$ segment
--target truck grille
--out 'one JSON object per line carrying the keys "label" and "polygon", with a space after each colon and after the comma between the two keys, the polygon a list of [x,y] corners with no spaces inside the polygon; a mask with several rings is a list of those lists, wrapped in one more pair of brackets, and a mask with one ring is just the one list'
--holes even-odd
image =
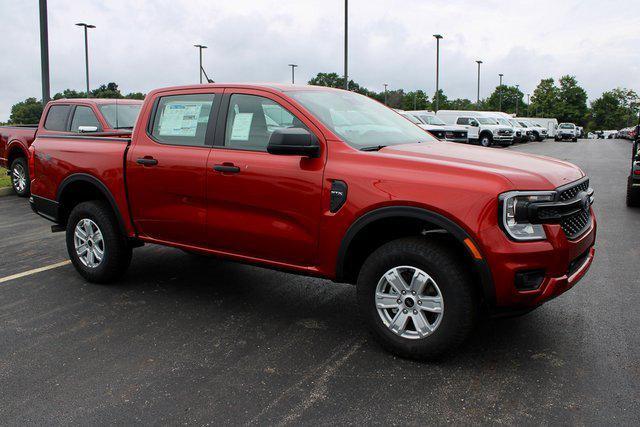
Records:
{"label": "truck grille", "polygon": [[[570,216],[563,219],[560,224],[565,234],[568,239],[574,239],[580,236],[589,227],[591,222],[590,209],[588,210],[582,210]],[[558,201],[569,201],[577,197],[580,192],[586,192],[589,188],[589,179],[583,179],[582,181],[568,187],[564,187],[559,190]]]}
{"label": "truck grille", "polygon": [[585,179],[585,180],[575,185],[563,190],[559,194],[559,201],[566,201],[570,200],[574,198],[582,191],[587,191],[589,187],[589,179]]}

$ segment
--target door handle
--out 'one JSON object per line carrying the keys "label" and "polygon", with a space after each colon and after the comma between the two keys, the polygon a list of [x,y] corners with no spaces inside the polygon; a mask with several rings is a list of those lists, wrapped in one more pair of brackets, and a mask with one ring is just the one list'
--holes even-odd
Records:
{"label": "door handle", "polygon": [[158,161],[152,157],[148,156],[146,156],[142,158],[139,158],[135,161],[139,164],[146,166],[154,166],[158,164]]}
{"label": "door handle", "polygon": [[227,173],[239,173],[241,168],[232,164],[217,164],[219,165],[214,165],[213,169],[218,172]]}

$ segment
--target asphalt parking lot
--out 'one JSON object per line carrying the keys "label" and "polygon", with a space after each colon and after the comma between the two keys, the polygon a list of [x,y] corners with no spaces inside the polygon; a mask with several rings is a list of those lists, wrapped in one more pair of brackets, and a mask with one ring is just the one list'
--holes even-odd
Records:
{"label": "asphalt parking lot", "polygon": [[397,424],[454,423],[637,425],[640,420],[640,211],[625,207],[625,186],[631,145],[626,141],[582,140],[577,143],[556,143],[551,140],[508,148],[568,160],[581,166],[590,176],[596,196],[595,209],[599,223],[596,259],[587,277],[571,291],[522,318],[485,321],[456,357],[440,363],[421,363],[395,358],[376,345],[358,321],[354,287],[247,266],[191,256],[177,250],[149,245],[135,251],[131,270],[120,283],[110,286],[89,285],[68,265],[2,282],[8,276],[67,260],[63,233],[50,234],[50,223],[32,213],[25,198],[0,197],[0,418],[3,424],[128,424],[133,420],[149,424]]}

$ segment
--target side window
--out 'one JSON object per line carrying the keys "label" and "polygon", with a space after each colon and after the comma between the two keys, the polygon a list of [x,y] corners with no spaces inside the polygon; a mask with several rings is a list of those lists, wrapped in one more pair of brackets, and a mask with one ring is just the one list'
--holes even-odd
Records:
{"label": "side window", "polygon": [[460,125],[469,125],[469,120],[470,119],[461,117],[457,119],[457,124]]}
{"label": "side window", "polygon": [[70,109],[70,105],[54,105],[49,108],[45,122],[44,126],[46,130],[61,131],[66,131],[66,127],[68,115]]}
{"label": "side window", "polygon": [[255,151],[265,151],[271,134],[278,128],[307,128],[304,124],[281,105],[267,98],[251,95],[235,94],[230,97],[229,109],[227,115],[225,139],[225,146],[231,148]]}
{"label": "side window", "polygon": [[95,127],[97,131],[102,131],[101,126],[98,120],[93,111],[90,107],[84,106],[76,106],[72,121],[70,130],[74,132],[78,132],[80,126],[86,126]]}
{"label": "side window", "polygon": [[151,136],[157,141],[165,144],[191,146],[205,146],[205,136],[214,99],[214,94],[193,94],[189,95],[173,95],[160,98],[155,113]]}

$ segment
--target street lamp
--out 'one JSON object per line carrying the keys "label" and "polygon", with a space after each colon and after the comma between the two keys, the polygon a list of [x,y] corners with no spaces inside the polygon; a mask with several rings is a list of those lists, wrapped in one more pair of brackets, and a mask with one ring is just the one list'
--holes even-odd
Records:
{"label": "street lamp", "polygon": [[516,88],[516,101],[515,112],[515,116],[518,117],[518,113],[519,99],[519,85],[516,84],[515,86]]}
{"label": "street lamp", "polygon": [[530,117],[530,94],[527,94],[527,117]]}
{"label": "street lamp", "polygon": [[387,105],[387,88],[388,84],[386,83],[382,84],[384,85],[384,104]]}
{"label": "street lamp", "polygon": [[40,35],[41,59],[42,94],[42,101],[44,106],[50,99],[50,90],[49,67],[48,38],[47,0],[39,0]]}
{"label": "street lamp", "polygon": [[500,73],[499,76],[500,81],[499,88],[499,109],[502,113],[502,96],[503,88],[502,90],[503,78],[504,74]]}
{"label": "street lamp", "polygon": [[477,103],[478,109],[480,105],[479,100],[480,102],[480,67],[483,62],[484,61],[478,60],[476,62],[478,65],[477,84]]}
{"label": "street lamp", "polygon": [[86,97],[89,97],[89,72],[88,49],[88,28],[97,28],[93,25],[84,23],[75,23],[76,26],[84,27],[85,54],[85,58],[86,80]]}
{"label": "street lamp", "polygon": [[203,81],[202,77],[203,75],[202,56],[202,50],[207,48],[207,46],[198,44],[193,45],[199,49],[199,81],[201,85]]}
{"label": "street lamp", "polygon": [[292,84],[296,83],[295,82],[295,68],[299,66],[296,64],[288,64],[289,67],[291,67],[292,78],[291,79]]}
{"label": "street lamp", "polygon": [[345,0],[344,23],[344,89],[349,91],[348,76],[348,0]]}
{"label": "street lamp", "polygon": [[437,112],[439,108],[439,48],[440,40],[444,37],[440,34],[436,34],[432,36],[436,39],[436,81],[435,104],[435,112]]}

